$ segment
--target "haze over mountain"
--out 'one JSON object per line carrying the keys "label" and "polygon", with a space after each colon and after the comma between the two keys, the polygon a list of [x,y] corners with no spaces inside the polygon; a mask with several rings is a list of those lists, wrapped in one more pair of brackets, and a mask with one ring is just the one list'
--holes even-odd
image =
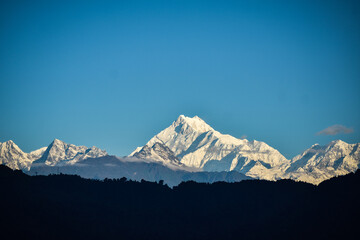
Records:
{"label": "haze over mountain", "polygon": [[179,167],[172,165],[164,164],[154,161],[142,161],[141,159],[133,158],[123,158],[107,155],[107,156],[96,158],[88,158],[73,164],[58,164],[53,166],[42,164],[36,165],[31,168],[30,171],[26,171],[27,174],[32,175],[66,174],[75,174],[85,178],[94,179],[119,179],[124,177],[131,180],[141,181],[142,180],[157,182],[163,180],[168,186],[172,187],[177,185],[184,181],[193,181],[207,183],[211,183],[220,181],[229,182],[238,182],[244,180],[252,179],[236,171],[211,172],[201,171],[191,171],[192,169],[184,167]]}
{"label": "haze over mountain", "polygon": [[45,174],[64,172],[90,178],[117,178],[126,177],[130,179],[139,180],[157,181],[164,180],[171,186],[176,185],[185,180],[193,180],[201,182],[228,181],[238,181],[251,178],[274,180],[289,178],[316,184],[335,176],[344,175],[357,170],[360,165],[360,153],[359,144],[349,144],[339,140],[333,141],[326,146],[314,145],[292,159],[287,159],[277,150],[263,142],[254,140],[240,139],[219,132],[215,130],[200,118],[196,116],[192,118],[181,115],[171,125],[149,140],[143,147],[139,147],[127,157],[108,156],[107,152],[96,147],[75,146],[56,139],[48,146],[28,153],[24,152],[11,140],[0,144],[0,163],[15,169],[20,169],[32,174]]}
{"label": "haze over mountain", "polygon": [[[158,182],[162,180],[171,187],[179,184],[183,181],[191,181],[210,183],[219,181],[236,182],[250,178],[236,171],[208,172],[185,166],[178,161],[169,148],[161,144],[156,144],[150,149],[145,148],[133,157],[123,157],[109,156],[105,151],[93,146],[91,148],[69,144],[57,139],[56,139],[48,146],[29,153],[24,153],[14,142],[10,140],[0,145],[0,164],[4,164],[13,169],[20,169],[30,175],[45,175],[63,173],[72,174],[76,174],[86,178],[96,179],[115,178],[120,178],[125,177],[136,181],[145,180]],[[168,161],[162,161],[165,157]],[[149,156],[153,157],[151,159],[147,158]]]}

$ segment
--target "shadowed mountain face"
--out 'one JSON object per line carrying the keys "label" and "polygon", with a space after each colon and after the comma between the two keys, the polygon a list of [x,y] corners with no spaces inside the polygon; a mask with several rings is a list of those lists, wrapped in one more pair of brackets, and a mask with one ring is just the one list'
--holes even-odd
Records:
{"label": "shadowed mountain face", "polygon": [[171,151],[168,147],[161,143],[157,142],[150,147],[146,145],[139,151],[135,153],[134,153],[133,157],[134,157],[142,159],[150,159],[155,161],[164,162],[170,162],[176,164],[180,164],[179,160],[178,159],[175,155],[173,151]]}
{"label": "shadowed mountain face", "polygon": [[236,183],[222,183],[206,184],[187,182],[171,189],[164,185],[143,181],[139,183],[124,179],[99,181],[83,179],[77,176],[62,175],[42,176],[28,176],[19,171],[14,171],[4,166],[0,166],[0,186],[2,193],[0,200],[1,212],[0,216],[1,236],[5,239],[287,239],[357,239],[357,228],[359,224],[360,205],[355,202],[359,198],[360,172],[325,181],[318,186],[286,180],[274,182],[255,180]]}

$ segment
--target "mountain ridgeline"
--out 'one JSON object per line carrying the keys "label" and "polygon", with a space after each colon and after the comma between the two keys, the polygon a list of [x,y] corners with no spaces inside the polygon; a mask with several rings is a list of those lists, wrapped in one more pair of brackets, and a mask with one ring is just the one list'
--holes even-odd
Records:
{"label": "mountain ridgeline", "polygon": [[339,140],[333,141],[325,146],[315,145],[292,159],[287,159],[277,150],[263,142],[254,140],[240,139],[216,131],[200,118],[196,116],[192,118],[181,115],[171,125],[149,140],[143,147],[139,147],[127,157],[109,156],[105,151],[95,147],[76,146],[72,144],[68,144],[56,139],[48,146],[26,154],[11,140],[0,144],[0,163],[15,169],[20,169],[32,175],[58,173],[77,174],[84,177],[97,179],[126,177],[133,180],[164,181],[171,186],[175,186],[182,181],[191,180],[202,182],[228,181],[234,182],[252,178],[269,180],[292,179],[317,184],[336,176],[345,175],[356,171],[360,165],[360,151],[359,144],[349,144]]}
{"label": "mountain ridgeline", "polygon": [[276,182],[263,180],[247,180],[236,183],[217,182],[212,184],[184,182],[172,189],[160,182],[156,183],[144,181],[138,182],[124,178],[118,179],[92,180],[73,175],[28,176],[19,170],[12,170],[5,166],[0,166],[0,186],[2,193],[0,200],[1,212],[0,216],[1,236],[5,239],[287,239],[327,239],[357,239],[357,228],[359,223],[360,205],[355,201],[359,198],[360,172],[354,173],[324,181],[319,186],[288,180],[280,180]]}
{"label": "mountain ridgeline", "polygon": [[317,184],[325,180],[335,176],[344,175],[357,170],[360,165],[360,152],[359,143],[355,144],[348,144],[340,140],[333,141],[325,146],[314,145],[303,153],[290,160],[286,159],[280,152],[263,142],[254,140],[238,139],[229,135],[222,134],[212,128],[204,121],[196,116],[192,118],[181,115],[168,127],[152,138],[143,148],[139,147],[129,156],[138,156],[141,152],[152,148],[156,144],[161,144],[168,148],[173,152],[173,156],[169,157],[163,157],[154,150],[143,156],[142,157],[168,163],[175,158],[182,164],[188,167],[193,167],[212,172],[223,171],[236,171],[251,177],[259,179],[275,180],[282,179],[292,179]]}

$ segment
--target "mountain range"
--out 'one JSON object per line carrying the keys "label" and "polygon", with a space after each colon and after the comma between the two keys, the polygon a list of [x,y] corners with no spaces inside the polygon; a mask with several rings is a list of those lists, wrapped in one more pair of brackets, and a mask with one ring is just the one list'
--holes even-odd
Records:
{"label": "mountain range", "polygon": [[60,164],[74,164],[87,158],[91,157],[95,158],[104,156],[108,155],[107,152],[95,147],[88,148],[84,146],[77,146],[72,144],[68,144],[60,140],[56,139],[47,147],[44,147],[29,153],[24,152],[11,140],[0,144],[0,163],[8,166],[13,169],[30,170],[30,168],[37,165],[42,163],[50,166],[54,166]]}
{"label": "mountain range", "polygon": [[[292,179],[317,184],[325,180],[336,176],[343,175],[356,171],[360,165],[360,154],[359,143],[355,144],[349,144],[340,140],[335,140],[324,146],[316,144],[299,155],[291,159],[287,159],[277,150],[263,142],[254,140],[249,142],[247,139],[239,139],[229,135],[223,134],[215,130],[200,118],[196,116],[192,118],[181,115],[170,126],[159,133],[149,140],[144,147],[139,147],[129,156],[140,157],[145,157],[149,159],[156,159],[156,161],[180,163],[186,166],[202,169],[204,171],[216,172],[219,171],[236,171],[253,178],[270,180],[287,179]],[[166,156],[157,152],[158,147],[154,148],[155,145],[161,145],[169,149]],[[146,155],[141,153],[147,151]],[[173,155],[169,157],[172,151]]]}
{"label": "mountain range", "polygon": [[182,181],[191,180],[203,182],[226,181],[238,181],[251,178],[271,180],[286,179],[292,179],[317,184],[329,178],[354,172],[360,167],[360,154],[359,143],[349,144],[339,140],[333,141],[324,146],[316,144],[292,159],[287,159],[277,150],[263,142],[254,140],[240,139],[219,132],[215,130],[199,117],[188,117],[181,115],[172,124],[149,140],[144,146],[136,148],[128,157],[109,156],[107,152],[96,147],[75,146],[56,139],[48,146],[28,153],[24,152],[11,140],[0,144],[0,164],[4,164],[13,169],[20,169],[30,174],[46,174],[55,173],[59,171],[69,173],[75,173],[88,178],[118,178],[125,177],[137,180],[144,179],[154,181],[164,180],[171,185],[176,185]]}

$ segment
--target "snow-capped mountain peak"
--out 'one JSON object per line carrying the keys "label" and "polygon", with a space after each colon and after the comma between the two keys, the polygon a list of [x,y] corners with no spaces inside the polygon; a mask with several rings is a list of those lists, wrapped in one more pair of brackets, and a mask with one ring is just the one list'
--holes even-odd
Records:
{"label": "snow-capped mountain peak", "polygon": [[360,165],[360,152],[359,143],[355,144],[349,144],[340,140],[335,140],[323,146],[317,144],[312,146],[301,154],[295,157],[291,161],[291,166],[286,170],[287,174],[287,177],[317,184],[325,180],[335,176],[344,175],[357,170]]}
{"label": "snow-capped mountain peak", "polygon": [[349,144],[341,140],[333,140],[335,141],[331,141],[327,146],[328,148],[337,147],[345,147]]}
{"label": "snow-capped mountain peak", "polygon": [[47,165],[55,165],[63,161],[68,164],[72,164],[90,157],[94,158],[99,157],[105,156],[107,155],[106,151],[100,149],[96,147],[87,148],[86,146],[77,146],[73,144],[69,144],[62,141],[58,139],[54,139],[52,143],[48,146],[46,150],[40,159],[39,159],[34,163],[44,163]]}
{"label": "snow-capped mountain peak", "polygon": [[29,170],[33,163],[37,164],[41,163],[45,163],[47,165],[55,165],[61,162],[68,164],[73,164],[79,161],[83,160],[87,158],[95,158],[105,156],[107,155],[106,151],[100,149],[96,147],[88,148],[84,146],[77,146],[72,144],[68,144],[58,139],[54,139],[48,147],[44,147],[28,153],[23,152],[12,140],[7,141],[3,143],[0,143],[0,164],[4,164],[8,166],[13,169],[18,169]]}
{"label": "snow-capped mountain peak", "polygon": [[0,164],[4,164],[8,166],[13,169],[29,169],[30,166],[32,161],[29,159],[28,154],[23,152],[12,140],[11,140],[1,143],[0,144]]}
{"label": "snow-capped mountain peak", "polygon": [[[143,162],[156,162],[170,168],[181,169],[186,169],[190,171],[206,171],[210,172],[231,171],[236,171],[253,178],[273,180],[288,178],[317,184],[334,176],[344,175],[357,170],[360,166],[360,143],[350,144],[340,140],[335,140],[325,145],[314,144],[302,153],[290,160],[286,159],[281,153],[264,142],[253,140],[239,139],[227,134],[223,134],[215,130],[199,117],[187,117],[181,114],[171,125],[153,137],[142,147],[138,147],[131,155],[136,162],[147,159]],[[99,158],[107,155],[106,151],[94,147],[78,146],[66,143],[58,139],[54,139],[49,146],[27,153],[23,152],[12,140],[0,143],[0,164],[4,164],[14,169],[30,170],[31,167],[40,167],[44,164],[50,166],[72,165],[88,158]]]}
{"label": "snow-capped mountain peak", "polygon": [[[266,176],[265,178],[273,179],[278,174],[263,174],[264,172],[275,171],[286,167],[289,161],[276,150],[265,143],[257,141],[250,142],[245,139],[238,139],[230,135],[220,133],[208,125],[205,121],[198,117],[188,117],[181,115],[171,125],[152,138],[146,145],[151,148],[155,143],[161,143],[168,147],[181,162],[184,166],[199,168],[209,171],[226,171],[237,170],[243,173],[247,173],[253,177],[259,175],[260,171],[255,171],[256,167],[255,163],[261,160],[261,164],[257,168],[261,168],[261,174]],[[137,154],[135,150],[133,154]]]}
{"label": "snow-capped mountain peak", "polygon": [[2,143],[3,147],[3,149],[13,149],[17,151],[21,151],[21,150],[12,140],[8,140],[8,141]]}
{"label": "snow-capped mountain peak", "polygon": [[[187,117],[181,114],[170,126],[156,135],[145,145],[147,152],[154,154],[146,154],[147,158],[154,158],[154,160],[167,162],[166,155],[162,154],[162,158],[157,156],[152,148],[157,142],[169,148],[177,159],[185,166],[198,168],[207,171],[230,171],[234,170],[255,178],[274,180],[284,178],[290,178],[317,184],[326,179],[339,175],[343,175],[354,171],[360,167],[360,151],[359,144],[349,144],[340,140],[335,140],[326,145],[322,146],[318,144],[313,145],[302,153],[291,160],[286,159],[281,153],[264,142],[253,140],[239,139],[227,134],[223,134],[215,130],[199,117]],[[139,148],[132,153],[135,154],[142,150]],[[144,154],[136,155],[141,158]]]}
{"label": "snow-capped mountain peak", "polygon": [[202,132],[212,131],[213,129],[203,120],[197,116],[192,117],[194,118],[183,116],[185,115],[180,115],[176,121],[174,123],[173,121],[173,126],[179,129],[180,130],[181,128],[184,129],[190,128],[195,131]]}

